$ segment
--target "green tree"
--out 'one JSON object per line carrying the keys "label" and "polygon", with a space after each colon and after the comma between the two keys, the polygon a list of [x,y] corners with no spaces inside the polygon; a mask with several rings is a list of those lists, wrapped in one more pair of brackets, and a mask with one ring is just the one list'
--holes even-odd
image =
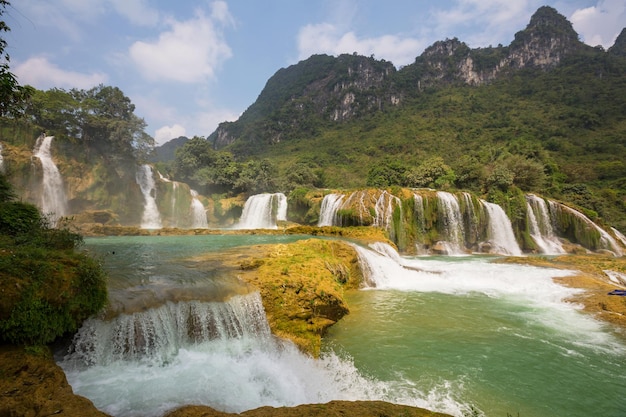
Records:
{"label": "green tree", "polygon": [[[34,89],[28,86],[21,86],[13,73],[11,73],[9,65],[10,57],[6,50],[7,42],[4,38],[0,36],[0,116],[5,117],[20,117],[23,113],[27,101],[32,94]],[[0,18],[2,18],[10,4],[9,0],[0,0]],[[0,20],[0,33],[10,31],[9,27],[4,20]]]}
{"label": "green tree", "polygon": [[406,184],[411,187],[449,188],[454,182],[456,178],[454,171],[444,162],[443,158],[437,156],[428,159],[424,161],[415,169],[407,173],[406,178]]}

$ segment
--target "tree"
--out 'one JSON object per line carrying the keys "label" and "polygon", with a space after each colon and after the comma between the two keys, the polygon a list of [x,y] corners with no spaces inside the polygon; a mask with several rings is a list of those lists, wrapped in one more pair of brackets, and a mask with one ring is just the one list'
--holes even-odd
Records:
{"label": "tree", "polygon": [[[20,86],[14,74],[10,72],[9,64],[10,60],[10,56],[5,50],[7,46],[6,40],[0,36],[0,116],[5,117],[20,117],[23,113],[26,102],[32,94],[34,89],[28,86]],[[3,16],[10,4],[9,0],[0,0],[0,18]],[[8,32],[11,30],[4,20],[0,20],[0,32]]]}
{"label": "tree", "polygon": [[410,172],[406,175],[406,182],[409,187],[428,187],[447,188],[453,184],[456,178],[454,172],[444,161],[442,157],[433,157],[424,161],[415,169]]}

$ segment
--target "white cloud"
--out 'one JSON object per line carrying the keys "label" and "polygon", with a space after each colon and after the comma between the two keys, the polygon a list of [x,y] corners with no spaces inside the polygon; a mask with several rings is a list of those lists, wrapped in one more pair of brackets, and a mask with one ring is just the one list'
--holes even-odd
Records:
{"label": "white cloud", "polygon": [[63,70],[47,60],[45,57],[33,57],[22,63],[18,63],[14,70],[20,84],[27,85],[31,85],[39,89],[46,89],[54,87],[63,88],[69,88],[88,89],[107,81],[107,75],[99,72],[88,74],[72,71]]}
{"label": "white cloud", "polygon": [[[502,43],[509,43],[513,38],[514,33],[524,28],[529,21],[530,17],[538,7],[535,1],[529,0],[458,0],[452,8],[445,10],[433,10],[434,25],[433,32],[438,34],[438,39],[451,38],[457,36],[462,41],[466,42],[471,47],[480,47]],[[470,35],[460,35],[469,31]]]}
{"label": "white cloud", "polygon": [[597,2],[596,6],[576,10],[572,15],[570,19],[576,31],[580,34],[583,41],[592,46],[601,45],[605,48],[612,46],[616,38],[624,27],[626,20],[626,3],[622,0],[602,0]]}
{"label": "white cloud", "polygon": [[159,145],[163,144],[173,139],[186,135],[186,129],[179,124],[175,124],[171,126],[164,126],[156,130],[154,136],[155,142]]}
{"label": "white cloud", "polygon": [[313,54],[324,53],[334,55],[357,52],[358,54],[368,56],[373,55],[378,59],[385,59],[397,66],[409,64],[413,62],[416,56],[424,49],[425,45],[423,41],[414,38],[391,35],[369,38],[360,38],[352,31],[342,33],[335,25],[328,23],[306,25],[300,29],[297,39],[298,43],[299,59],[304,59]]}
{"label": "white cloud", "polygon": [[128,19],[131,23],[142,26],[151,26],[156,25],[159,21],[159,13],[157,10],[153,9],[147,5],[145,0],[110,0],[116,12]]}
{"label": "white cloud", "polygon": [[[201,11],[197,11],[193,19],[181,22],[171,19],[168,22],[170,30],[160,34],[158,40],[151,42],[137,41],[129,49],[129,56],[143,76],[152,81],[166,80],[187,83],[201,82],[213,77],[217,68],[226,60],[231,57],[232,53],[214,19],[206,16]],[[224,15],[219,17],[224,20]]]}

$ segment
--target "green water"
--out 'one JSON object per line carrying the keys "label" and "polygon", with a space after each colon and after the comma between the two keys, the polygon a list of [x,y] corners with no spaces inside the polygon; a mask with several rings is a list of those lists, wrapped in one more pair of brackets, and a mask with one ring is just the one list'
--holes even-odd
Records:
{"label": "green water", "polygon": [[[323,393],[313,397],[323,399],[377,399],[420,406],[458,416],[473,415],[473,410],[488,417],[626,417],[626,341],[614,328],[595,321],[560,299],[572,292],[553,284],[549,273],[512,265],[495,265],[482,258],[422,258],[410,260],[415,269],[398,268],[388,264],[380,265],[388,274],[386,284],[397,289],[362,290],[347,294],[351,313],[330,329],[324,340],[324,350],[334,352],[348,360],[336,364],[337,373],[317,381],[303,358],[274,363],[270,368],[280,369],[275,380],[282,383],[291,370],[303,368],[301,392],[318,392],[306,384],[312,384]],[[110,237],[86,239],[86,249],[101,258],[110,276],[108,284],[113,306],[118,312],[139,311],[168,301],[223,298],[241,291],[242,282],[213,263],[199,262],[193,258],[209,252],[217,253],[248,245],[291,242],[308,236],[213,235],[205,236]],[[255,359],[241,373],[245,375],[259,366]],[[270,397],[293,398],[295,393],[278,394],[269,392]],[[202,360],[198,368],[218,366],[211,361]],[[190,375],[181,372],[177,377],[186,382]],[[224,355],[235,364],[242,358]],[[261,401],[256,406],[280,403]],[[301,402],[312,402],[315,398],[306,398]],[[101,400],[105,406],[114,400]],[[325,372],[332,369],[322,363]],[[355,372],[368,378],[363,381]],[[132,376],[133,368],[125,364]],[[232,400],[236,410],[238,399]]]}
{"label": "green water", "polygon": [[305,237],[297,235],[199,235],[197,236],[124,236],[85,238],[85,247],[93,255],[102,261],[108,273],[109,310],[110,314],[131,313],[155,307],[169,301],[173,302],[194,300],[205,301],[222,301],[233,295],[249,291],[248,287],[238,280],[235,271],[227,270],[219,265],[219,260],[208,261],[194,260],[194,258],[204,254],[236,249],[243,246],[293,242]]}
{"label": "green water", "polygon": [[[542,311],[510,301],[477,294],[454,295],[389,290],[385,291],[360,291],[348,297],[352,313],[331,329],[326,339],[326,347],[352,357],[357,368],[376,379],[385,380],[402,380],[428,393],[448,392],[448,400],[465,405],[465,413],[474,408],[487,416],[556,417],[594,416],[615,417],[626,415],[626,358],[619,342],[608,342],[603,346],[593,346],[593,339],[598,335],[590,335],[590,340],[544,325],[539,316],[552,314],[549,310]],[[566,323],[573,327],[578,323]]]}

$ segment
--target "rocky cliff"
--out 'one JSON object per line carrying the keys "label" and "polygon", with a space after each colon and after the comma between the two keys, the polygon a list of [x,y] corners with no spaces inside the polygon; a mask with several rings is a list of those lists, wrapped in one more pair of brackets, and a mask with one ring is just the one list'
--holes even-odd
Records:
{"label": "rocky cliff", "polygon": [[[543,71],[555,68],[567,57],[582,51],[595,49],[581,43],[570,22],[553,8],[545,6],[538,9],[525,29],[518,32],[510,45],[473,49],[456,38],[435,42],[410,64],[397,71],[392,63],[354,55],[342,55],[338,57],[318,55],[278,71],[267,83],[258,98],[237,121],[222,123],[210,137],[217,149],[237,143],[249,145],[235,147],[236,152],[242,154],[250,153],[250,147],[261,147],[286,140],[312,136],[316,133],[316,127],[358,119],[401,105],[406,98],[416,97],[427,88],[452,84],[482,85],[519,70],[529,69]],[[624,49],[622,35],[610,51],[617,55]]]}

